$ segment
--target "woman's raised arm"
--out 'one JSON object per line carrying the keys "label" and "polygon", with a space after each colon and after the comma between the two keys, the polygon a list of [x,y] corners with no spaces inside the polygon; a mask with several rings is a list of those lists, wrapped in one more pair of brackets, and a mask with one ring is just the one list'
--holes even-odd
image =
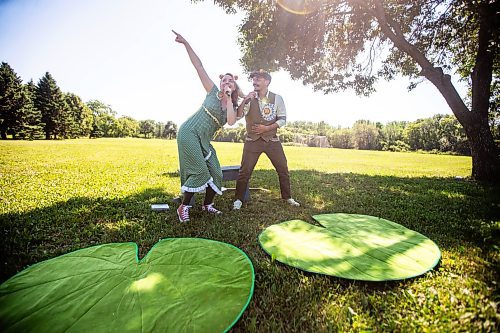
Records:
{"label": "woman's raised arm", "polygon": [[214,85],[213,81],[209,77],[204,68],[201,61],[189,44],[181,35],[176,32],[172,30],[172,31],[176,36],[175,41],[184,45],[191,61],[196,70],[201,81],[207,93],[211,90]]}

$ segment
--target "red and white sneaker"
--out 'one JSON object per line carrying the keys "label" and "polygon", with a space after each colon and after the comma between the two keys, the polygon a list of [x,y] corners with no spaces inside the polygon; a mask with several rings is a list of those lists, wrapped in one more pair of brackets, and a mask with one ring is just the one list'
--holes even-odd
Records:
{"label": "red and white sneaker", "polygon": [[177,214],[180,222],[182,223],[190,221],[189,212],[189,210],[192,206],[182,204],[178,207],[177,212]]}
{"label": "red and white sneaker", "polygon": [[202,211],[212,214],[218,215],[222,214],[222,212],[214,207],[212,202],[212,204],[204,205],[202,207]]}

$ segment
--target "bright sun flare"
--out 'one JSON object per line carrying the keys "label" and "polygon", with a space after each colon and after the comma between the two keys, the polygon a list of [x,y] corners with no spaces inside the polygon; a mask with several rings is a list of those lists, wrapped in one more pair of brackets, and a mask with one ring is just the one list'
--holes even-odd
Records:
{"label": "bright sun flare", "polygon": [[300,15],[304,15],[309,14],[315,11],[319,6],[322,1],[320,0],[277,0],[277,4],[282,8],[287,11],[294,14]]}

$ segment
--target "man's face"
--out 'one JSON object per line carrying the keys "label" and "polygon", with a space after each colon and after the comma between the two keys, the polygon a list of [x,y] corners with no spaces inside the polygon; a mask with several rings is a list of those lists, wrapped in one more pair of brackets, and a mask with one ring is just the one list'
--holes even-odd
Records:
{"label": "man's face", "polygon": [[255,76],[252,78],[253,82],[254,91],[260,91],[266,89],[270,82],[263,77],[259,76]]}

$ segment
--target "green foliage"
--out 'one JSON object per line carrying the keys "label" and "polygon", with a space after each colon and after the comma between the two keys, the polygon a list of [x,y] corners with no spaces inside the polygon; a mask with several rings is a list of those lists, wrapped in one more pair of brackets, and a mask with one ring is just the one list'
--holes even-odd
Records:
{"label": "green foliage", "polygon": [[[500,140],[500,95],[499,93],[498,100],[492,105],[491,109],[493,110],[489,114],[489,123],[492,134],[495,140]],[[498,81],[496,85],[500,90],[500,81],[499,82]]]}
{"label": "green foliage", "polygon": [[388,123],[380,129],[380,133],[381,143],[382,150],[395,151],[405,151],[405,147],[400,144],[404,143],[409,150],[409,146],[403,142],[403,134],[404,130],[407,125],[407,122],[398,121],[394,121]]}
{"label": "green foliage", "polygon": [[[109,137],[133,137],[139,135],[140,125],[135,119],[125,116],[116,119],[116,113],[109,105],[97,100],[92,100],[87,103],[83,103],[80,97],[72,93],[63,93],[52,76],[47,72],[35,87],[32,80],[25,85],[22,84],[22,80],[7,63],[3,62],[0,67],[0,137],[5,140],[9,134],[15,139],[40,139],[45,131],[45,138],[63,139],[89,136],[90,138]],[[152,136],[160,138],[175,139],[177,132],[177,125],[171,121],[164,123],[148,120],[146,132],[140,132],[147,137]]]}
{"label": "green foliage", "polygon": [[42,113],[42,121],[45,125],[44,130],[46,139],[50,139],[52,136],[55,140],[60,135],[64,136],[67,133],[68,119],[66,112],[66,107],[63,94],[52,76],[48,71],[39,81],[37,85],[35,101],[35,107]]}
{"label": "green foliage", "polygon": [[81,100],[79,96],[71,93],[64,94],[65,100],[67,107],[67,112],[71,120],[70,125],[68,129],[67,137],[72,138],[84,137],[89,136],[92,129],[93,121],[93,117],[92,110]]}
{"label": "green foliage", "polygon": [[139,124],[136,120],[131,117],[127,116],[123,116],[119,118],[117,118],[115,124],[116,128],[114,134],[117,137],[133,137],[137,135],[139,131]]}
{"label": "green foliage", "polygon": [[332,147],[336,148],[349,149],[354,148],[354,146],[352,138],[353,137],[351,129],[347,128],[344,129],[340,128],[329,133],[328,135],[328,139]]}
{"label": "green foliage", "polygon": [[116,112],[110,106],[98,100],[91,100],[86,103],[92,112],[93,116],[93,123],[92,130],[90,134],[91,137],[111,137],[114,129],[116,128],[116,118],[115,120]]}
{"label": "green foliage", "polygon": [[[490,128],[485,120],[498,104],[500,64],[500,9],[500,2],[484,0],[477,1],[459,0],[354,1],[350,0],[330,1],[317,0],[309,1],[282,0],[278,1],[226,0],[215,0],[214,3],[225,9],[228,13],[239,9],[247,15],[240,27],[239,43],[243,53],[241,61],[247,71],[263,68],[269,71],[286,70],[294,80],[299,80],[327,94],[352,89],[359,95],[369,95],[375,91],[375,84],[379,78],[390,80],[399,75],[407,76],[411,81],[408,89],[414,88],[424,77],[436,86],[467,133],[473,159],[473,177],[477,180],[500,183],[498,149],[491,134]],[[456,73],[469,84],[471,95],[470,103],[459,95],[451,80],[451,75],[446,73]],[[412,138],[415,143],[422,139]]]}
{"label": "green foliage", "polygon": [[7,63],[3,62],[0,66],[0,135],[2,139],[6,139],[8,131],[15,136],[16,132],[19,128],[21,121],[18,110],[20,110],[26,107],[27,99],[26,93],[23,90],[22,80]]}
{"label": "green foliage", "polygon": [[355,122],[352,128],[333,127],[323,122],[316,123],[308,121],[297,121],[288,123],[284,128],[280,128],[278,133],[283,143],[298,143],[299,147],[303,143],[300,139],[305,137],[326,136],[331,148],[395,151],[425,151],[444,152],[469,155],[470,151],[464,130],[455,117],[451,115],[436,115],[431,118],[420,119],[414,122],[394,121],[386,124],[376,123],[365,120],[359,120]]}
{"label": "green foliage", "polygon": [[148,138],[150,135],[153,136],[155,132],[155,121],[153,120],[142,120],[140,121],[139,122],[139,134],[143,134],[145,138]]}
{"label": "green foliage", "polygon": [[[191,223],[179,224],[171,199],[179,193],[177,146],[174,140],[108,139],[59,141],[0,141],[0,226],[3,238],[0,243],[1,281],[28,265],[89,246],[115,242],[136,242],[139,246],[139,258],[143,257],[160,238],[197,237],[230,243],[246,252],[254,265],[256,275],[254,296],[239,322],[232,328],[235,332],[498,332],[498,246],[500,189],[475,183],[466,178],[471,172],[471,157],[356,150],[285,147],[291,176],[293,196],[303,205],[294,209],[280,200],[278,177],[270,161],[264,156],[260,158],[252,177],[250,186],[270,191],[251,190],[251,201],[238,212],[231,211],[234,192],[229,190],[216,198],[215,205],[223,211],[223,216],[213,217],[204,215],[199,207],[202,199],[197,195]],[[437,268],[419,278],[389,283],[363,283],[303,272],[272,260],[257,243],[258,236],[266,227],[295,218],[312,222],[311,216],[332,212],[372,215],[396,222],[433,240],[442,249],[442,259]],[[221,165],[236,165],[240,162],[243,144],[214,142]],[[171,210],[161,213],[151,211],[152,203],[170,203]],[[226,182],[225,187],[234,187],[234,183]]]}
{"label": "green foliage", "polygon": [[378,150],[380,145],[379,142],[379,131],[375,124],[369,121],[363,120],[359,120],[354,123],[352,130],[352,136],[354,147],[357,149]]}
{"label": "green foliage", "polygon": [[436,115],[431,118],[421,119],[408,124],[404,129],[403,135],[411,150],[439,151],[444,152],[449,151],[468,155],[470,151],[463,127],[458,122],[455,117],[451,116]]}
{"label": "green foliage", "polygon": [[21,107],[16,111],[16,123],[9,132],[12,134],[13,138],[27,139],[31,140],[43,138],[43,129],[45,124],[42,121],[42,113],[34,106],[34,101],[36,97],[36,87],[31,79],[27,84],[23,86]]}
{"label": "green foliage", "polygon": [[223,128],[223,129],[215,139],[215,141],[224,142],[244,142],[245,137],[246,133],[246,129],[244,125],[240,122],[237,126],[233,127],[227,127]]}
{"label": "green foliage", "polygon": [[282,128],[278,129],[278,134],[281,142],[284,143],[289,143],[294,142],[294,140],[296,133],[291,129],[287,127]]}
{"label": "green foliage", "polygon": [[177,125],[172,121],[168,121],[165,125],[163,129],[162,133],[160,137],[168,139],[175,139],[177,135]]}

